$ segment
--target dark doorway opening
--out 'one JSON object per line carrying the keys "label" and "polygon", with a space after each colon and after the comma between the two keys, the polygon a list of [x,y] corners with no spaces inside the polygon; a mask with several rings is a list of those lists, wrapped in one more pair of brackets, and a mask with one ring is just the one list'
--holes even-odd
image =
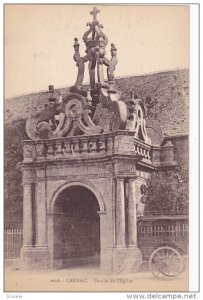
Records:
{"label": "dark doorway opening", "polygon": [[78,186],[73,186],[62,191],[57,200],[54,209],[54,259],[61,259],[62,263],[61,264],[62,268],[85,266],[86,267],[94,267],[99,266],[100,260],[100,220],[98,212],[99,208],[98,202],[95,196],[91,191],[84,187]]}

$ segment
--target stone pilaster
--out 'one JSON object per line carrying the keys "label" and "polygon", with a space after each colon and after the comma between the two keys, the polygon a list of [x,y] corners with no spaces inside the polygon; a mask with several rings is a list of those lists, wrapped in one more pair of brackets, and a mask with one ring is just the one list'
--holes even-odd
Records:
{"label": "stone pilaster", "polygon": [[161,158],[162,162],[170,164],[170,163],[174,163],[175,161],[174,162],[175,156],[175,148],[173,144],[172,145],[172,141],[168,140],[162,148],[162,153]]}
{"label": "stone pilaster", "polygon": [[23,247],[28,247],[32,246],[32,184],[29,182],[23,184]]}
{"label": "stone pilaster", "polygon": [[[46,269],[48,266],[48,255],[47,238],[46,205],[46,201],[45,176],[45,171],[40,168],[36,170],[23,170],[23,182],[24,196],[23,215],[23,246],[20,253],[21,259],[21,269]],[[32,246],[33,238],[33,224],[32,219],[33,213],[33,209],[35,209],[32,205],[32,185],[33,179],[35,182],[36,212],[36,221],[37,237],[36,244]],[[37,175],[37,178],[32,176]]]}
{"label": "stone pilaster", "polygon": [[[126,197],[128,200],[126,215],[125,212],[124,189],[124,180],[121,178],[117,178],[117,188],[116,211],[116,216],[117,220],[116,224],[117,244],[113,251],[112,267],[112,271],[116,273],[134,273],[138,271],[142,260],[142,254],[137,244],[137,227],[136,204],[136,184],[135,177],[130,177],[128,182],[126,193]],[[127,232],[128,239],[129,240],[125,241],[125,232]],[[125,215],[128,217],[125,221]],[[125,227],[125,222],[126,224],[126,230]]]}
{"label": "stone pilaster", "polygon": [[125,206],[124,187],[124,178],[122,177],[117,177],[116,180],[116,243],[118,247],[125,247]]}
{"label": "stone pilaster", "polygon": [[37,172],[37,187],[36,191],[37,207],[37,246],[38,246],[42,247],[47,246],[47,229],[46,210],[46,184],[45,179],[46,181],[45,174],[45,170],[43,169],[38,169]]}
{"label": "stone pilaster", "polygon": [[136,247],[137,245],[137,221],[136,202],[135,181],[135,178],[129,178],[129,182],[128,189],[129,189],[128,194],[128,246],[131,247]]}

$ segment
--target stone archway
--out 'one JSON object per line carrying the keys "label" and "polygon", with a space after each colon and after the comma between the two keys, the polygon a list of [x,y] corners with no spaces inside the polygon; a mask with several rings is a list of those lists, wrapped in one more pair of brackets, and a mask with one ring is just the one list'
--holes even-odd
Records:
{"label": "stone archway", "polygon": [[67,187],[60,192],[54,202],[53,210],[53,257],[54,265],[59,266],[62,268],[77,267],[86,266],[91,267],[99,266],[100,260],[100,217],[98,213],[100,209],[99,203],[94,193],[89,189],[80,185],[73,185],[68,187]]}

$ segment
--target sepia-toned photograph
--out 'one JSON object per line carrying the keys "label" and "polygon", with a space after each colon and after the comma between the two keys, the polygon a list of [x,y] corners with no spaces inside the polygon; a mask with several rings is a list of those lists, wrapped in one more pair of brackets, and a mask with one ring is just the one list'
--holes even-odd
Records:
{"label": "sepia-toned photograph", "polygon": [[4,4],[4,78],[5,82],[4,115],[4,292],[150,292],[189,292],[189,106],[190,84],[189,79],[190,35],[190,5],[110,5],[31,4]]}

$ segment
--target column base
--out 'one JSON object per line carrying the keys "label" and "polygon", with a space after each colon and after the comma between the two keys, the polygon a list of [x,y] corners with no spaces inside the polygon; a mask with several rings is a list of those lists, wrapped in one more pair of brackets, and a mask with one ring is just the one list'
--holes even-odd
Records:
{"label": "column base", "polygon": [[111,247],[107,247],[109,248],[102,249],[100,253],[100,272],[105,275],[109,275],[112,274],[112,264],[113,252],[113,248]]}
{"label": "column base", "polygon": [[24,246],[21,248],[20,255],[20,263],[21,269],[48,269],[48,248],[45,246],[40,247],[40,246],[33,247],[31,246]]}
{"label": "column base", "polygon": [[135,246],[132,246],[128,248],[125,247],[121,248],[122,247],[114,248],[113,251],[113,273],[135,273],[139,270],[142,260],[142,254],[140,250],[140,249]]}

